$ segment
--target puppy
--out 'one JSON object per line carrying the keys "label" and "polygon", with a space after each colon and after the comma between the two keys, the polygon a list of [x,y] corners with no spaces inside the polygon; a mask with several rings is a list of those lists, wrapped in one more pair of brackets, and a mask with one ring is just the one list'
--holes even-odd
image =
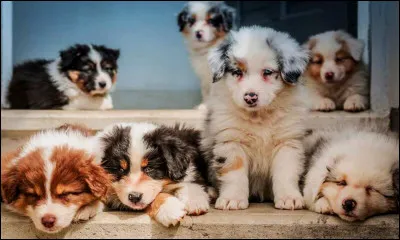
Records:
{"label": "puppy", "polygon": [[202,153],[199,149],[200,135],[199,131],[183,126],[176,125],[172,127],[147,123],[118,123],[106,128],[96,136],[96,144],[99,148],[97,160],[108,172],[114,176],[112,193],[108,195],[107,202],[108,206],[113,209],[132,210],[139,210],[146,209],[149,215],[164,226],[175,225],[183,218],[186,212],[191,215],[197,215],[207,212],[209,208],[209,197],[206,191],[207,169]]}
{"label": "puppy", "polygon": [[8,87],[5,107],[13,109],[65,109],[70,110],[85,109],[104,110],[113,108],[111,96],[109,94],[117,79],[117,60],[119,56],[119,50],[111,49],[104,46],[76,44],[60,52],[59,58],[55,60],[48,60],[40,59],[27,61],[14,67],[13,71],[13,75]]}
{"label": "puppy", "polygon": [[[200,80],[201,86],[202,100],[203,102],[208,98],[212,81],[212,75],[208,65],[207,56],[209,49],[218,44],[223,40],[225,36],[230,30],[235,28],[235,21],[236,11],[227,5],[222,1],[217,1],[213,2],[207,1],[203,2],[199,1],[192,1],[187,3],[178,15],[177,20],[179,30],[184,38],[188,49],[192,66],[196,74]],[[205,109],[204,102],[197,107],[200,109]]]}
{"label": "puppy", "polygon": [[301,84],[296,84],[300,76],[306,68],[308,57],[307,51],[301,48],[297,42],[287,34],[268,28],[255,26],[242,28],[238,31],[232,31],[222,44],[210,51],[209,58],[214,81],[211,91],[210,99],[207,103],[208,112],[202,142],[202,150],[206,152],[207,159],[211,166],[210,180],[215,188],[219,190],[219,196],[214,207],[218,209],[244,209],[248,207],[249,196],[254,197],[259,200],[272,199],[278,209],[299,209],[303,207],[303,200],[298,187],[298,181],[302,171],[303,149],[300,141],[304,133],[302,125],[300,121],[307,108],[303,106]]}
{"label": "puppy", "polygon": [[305,45],[311,52],[312,56],[307,69],[304,75],[308,89],[309,89],[312,103],[312,109],[320,111],[331,111],[337,109],[353,112],[362,111],[369,108],[369,86],[367,70],[361,59],[364,47],[364,43],[360,40],[354,38],[344,31],[329,31],[311,37]]}
{"label": "puppy", "polygon": [[399,203],[399,148],[398,137],[388,131],[384,131],[372,125],[340,127],[312,132],[304,141],[309,169],[306,173],[304,185],[304,197],[306,205],[312,211],[325,214],[335,214],[347,221],[363,220],[374,215],[398,211]]}
{"label": "puppy", "polygon": [[65,125],[60,128],[45,130],[33,135],[22,147],[1,157],[1,193],[2,199],[6,204],[7,208],[20,214],[30,217],[37,229],[49,233],[56,233],[67,227],[73,222],[90,219],[104,208],[101,199],[106,196],[107,188],[111,184],[110,177],[106,171],[94,162],[95,156],[92,151],[89,139],[89,130],[76,126]]}

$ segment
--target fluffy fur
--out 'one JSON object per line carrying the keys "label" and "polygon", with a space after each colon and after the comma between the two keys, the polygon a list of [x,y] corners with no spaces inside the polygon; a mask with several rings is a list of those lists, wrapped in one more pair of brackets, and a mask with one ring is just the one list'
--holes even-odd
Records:
{"label": "fluffy fur", "polygon": [[27,61],[14,67],[12,79],[9,84],[6,99],[6,107],[13,109],[67,109],[71,110],[80,109],[96,109],[103,110],[113,108],[111,96],[109,94],[115,84],[117,77],[117,60],[119,56],[119,50],[111,49],[104,46],[76,44],[67,49],[60,51],[60,55],[58,59],[54,60],[48,60],[40,59]]}
{"label": "fluffy fur", "polygon": [[[189,52],[192,65],[201,83],[202,100],[203,102],[208,98],[210,90],[210,86],[212,81],[212,75],[209,68],[207,58],[207,54],[210,48],[219,44],[230,30],[235,28],[235,19],[236,11],[222,2],[214,1],[192,1],[187,3],[177,17],[177,21],[179,29],[183,36]],[[197,108],[204,109],[205,107],[204,102]]]}
{"label": "fluffy fur", "polygon": [[146,209],[150,216],[165,226],[177,224],[186,214],[197,215],[207,212],[209,208],[209,197],[206,191],[207,168],[202,154],[199,149],[200,135],[199,131],[183,126],[170,127],[145,123],[122,123],[111,125],[96,135],[96,145],[99,146],[97,161],[110,173],[114,176],[113,185],[113,190],[109,195],[107,201],[109,207],[113,209],[120,209],[125,210],[129,209],[138,210]]}
{"label": "fluffy fur", "polygon": [[364,43],[360,40],[354,38],[344,31],[329,31],[310,37],[305,46],[312,52],[312,57],[309,63],[307,70],[304,75],[306,79],[307,86],[310,91],[310,95],[313,109],[321,111],[331,111],[337,109],[353,112],[362,111],[369,108],[369,84],[367,70],[365,65],[362,61],[362,55],[364,48]]}
{"label": "fluffy fur", "polygon": [[105,196],[111,181],[110,177],[106,171],[94,162],[95,156],[92,151],[89,138],[90,132],[82,127],[65,125],[59,128],[42,131],[34,135],[20,148],[1,157],[1,192],[2,198],[8,209],[29,217],[33,222],[36,228],[44,232],[55,233],[69,226],[72,222],[89,219],[104,209],[101,201]]}
{"label": "fluffy fur", "polygon": [[326,214],[335,214],[347,221],[363,220],[374,215],[391,212],[398,212],[399,202],[399,151],[398,135],[389,132],[385,129],[369,124],[365,124],[358,126],[334,127],[314,132],[307,136],[304,141],[309,169],[306,173],[305,179],[304,194],[306,206],[313,211]]}
{"label": "fluffy fur", "polygon": [[208,113],[203,134],[202,148],[207,154],[207,158],[210,163],[210,179],[219,192],[215,207],[219,209],[244,209],[248,207],[248,200],[250,196],[260,200],[273,199],[276,208],[285,209],[299,209],[303,207],[303,201],[297,184],[302,171],[303,149],[300,141],[303,135],[303,128],[300,120],[306,110],[302,101],[302,85],[296,83],[307,65],[308,55],[306,50],[301,48],[297,42],[287,34],[268,28],[254,26],[242,28],[238,31],[232,31],[222,44],[210,51],[209,59],[214,81],[211,91],[210,99],[207,103]]}

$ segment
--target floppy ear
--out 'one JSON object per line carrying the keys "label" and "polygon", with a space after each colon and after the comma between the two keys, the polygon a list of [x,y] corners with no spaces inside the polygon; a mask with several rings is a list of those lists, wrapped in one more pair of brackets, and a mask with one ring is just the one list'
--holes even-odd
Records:
{"label": "floppy ear", "polygon": [[214,48],[210,49],[208,55],[208,61],[211,71],[213,75],[213,83],[217,82],[217,81],[221,80],[226,73],[229,67],[227,66],[229,66],[228,59],[229,61],[228,53],[231,43],[231,42],[228,36],[222,43]]}
{"label": "floppy ear", "polygon": [[1,193],[2,201],[4,200],[5,204],[9,204],[18,199],[19,193],[18,169],[15,166],[8,169],[4,170],[5,171],[1,176]]}
{"label": "floppy ear", "polygon": [[186,5],[178,15],[177,18],[177,23],[179,27],[179,31],[182,32],[185,27],[185,26],[187,22],[188,11],[188,7]]}
{"label": "floppy ear", "polygon": [[299,78],[305,70],[309,61],[309,51],[305,48],[299,45],[300,44],[286,33],[275,31],[273,31],[271,35],[272,36],[267,39],[267,43],[271,49],[273,49],[277,55],[277,59],[279,68],[283,81],[289,84],[293,85],[297,83]]}
{"label": "floppy ear", "polygon": [[110,54],[110,56],[111,54],[116,61],[119,57],[120,55],[120,50],[118,49],[108,49],[108,50]]}
{"label": "floppy ear", "polygon": [[230,6],[224,5],[221,10],[221,14],[223,19],[223,28],[225,32],[229,32],[232,28],[235,28],[235,22],[236,14],[236,10]]}
{"label": "floppy ear", "polygon": [[60,51],[61,65],[61,69],[65,69],[64,68],[69,66],[76,58],[81,56],[82,55],[87,53],[90,49],[88,46],[80,44],[75,44],[75,45],[65,50]]}
{"label": "floppy ear", "polygon": [[111,184],[111,175],[110,175],[100,166],[95,164],[93,158],[89,158],[91,159],[86,160],[84,165],[83,166],[82,165],[81,172],[85,178],[85,180],[94,196],[98,197],[99,198],[104,199]]}
{"label": "floppy ear", "polygon": [[343,43],[348,46],[347,47],[351,55],[355,61],[360,61],[364,50],[364,45],[365,45],[363,41],[355,38],[346,32],[342,30],[340,30],[336,32],[336,37],[338,41]]}

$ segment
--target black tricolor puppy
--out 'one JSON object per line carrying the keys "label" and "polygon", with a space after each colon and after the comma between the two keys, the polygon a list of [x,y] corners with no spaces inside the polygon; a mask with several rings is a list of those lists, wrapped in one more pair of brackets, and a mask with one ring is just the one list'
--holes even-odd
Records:
{"label": "black tricolor puppy", "polygon": [[55,60],[51,60],[39,59],[27,61],[15,66],[13,70],[13,74],[7,90],[5,107],[13,109],[98,109],[102,110],[113,108],[111,96],[108,93],[112,90],[117,78],[117,60],[120,54],[119,50],[108,48],[102,45],[95,45],[77,44],[65,50],[60,51],[59,58]]}
{"label": "black tricolor puppy", "polygon": [[180,125],[172,127],[147,123],[119,123],[107,127],[95,136],[95,145],[99,147],[97,159],[106,170],[114,176],[113,189],[108,196],[107,203],[110,208],[124,210],[130,209],[137,210],[146,209],[150,216],[165,226],[176,225],[186,214],[197,215],[207,212],[209,208],[209,198],[206,187],[207,171],[207,165],[204,161],[203,155],[199,149],[200,139],[199,131]]}

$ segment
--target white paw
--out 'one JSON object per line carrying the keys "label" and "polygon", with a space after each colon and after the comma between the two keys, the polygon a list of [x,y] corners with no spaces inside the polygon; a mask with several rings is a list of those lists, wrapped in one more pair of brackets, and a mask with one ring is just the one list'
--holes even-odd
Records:
{"label": "white paw", "polygon": [[185,210],[186,210],[188,215],[200,215],[208,212],[210,206],[209,205],[209,198],[207,194],[205,193],[201,195],[200,195],[195,198],[188,199],[185,203]]}
{"label": "white paw", "polygon": [[274,202],[275,204],[275,208],[280,209],[292,210],[297,209],[303,209],[304,205],[304,201],[302,196],[300,194],[286,195],[281,197],[275,198]]}
{"label": "white paw", "polygon": [[332,111],[336,109],[336,105],[335,104],[331,99],[327,98],[323,98],[314,106],[314,110],[321,111]]}
{"label": "white paw", "polygon": [[155,216],[156,221],[162,224],[163,226],[168,227],[171,225],[175,226],[176,225],[183,219],[186,214],[185,207],[185,205],[178,199],[174,197],[170,197],[166,199],[166,200],[160,207],[156,215]]}
{"label": "white paw", "polygon": [[322,197],[315,202],[314,209],[315,212],[325,214],[332,214],[333,212],[333,211],[328,201],[325,197]]}
{"label": "white paw", "polygon": [[345,111],[354,112],[362,111],[366,109],[366,103],[365,98],[359,95],[353,95],[346,99],[345,104],[344,102],[343,108]]}
{"label": "white paw", "polygon": [[215,207],[215,208],[223,210],[235,210],[244,209],[248,208],[249,204],[248,199],[239,199],[231,200],[224,198],[220,197],[216,200]]}
{"label": "white paw", "polygon": [[202,103],[195,107],[197,110],[206,110],[207,108],[207,106],[203,103]]}
{"label": "white paw", "polygon": [[75,216],[73,220],[73,222],[85,221],[88,220],[93,217],[97,214],[103,211],[104,207],[104,204],[100,202],[97,202],[97,203],[87,206],[84,207],[79,210],[78,211]]}
{"label": "white paw", "polygon": [[103,101],[100,107],[100,110],[104,110],[113,109],[113,107],[112,98],[108,95]]}

